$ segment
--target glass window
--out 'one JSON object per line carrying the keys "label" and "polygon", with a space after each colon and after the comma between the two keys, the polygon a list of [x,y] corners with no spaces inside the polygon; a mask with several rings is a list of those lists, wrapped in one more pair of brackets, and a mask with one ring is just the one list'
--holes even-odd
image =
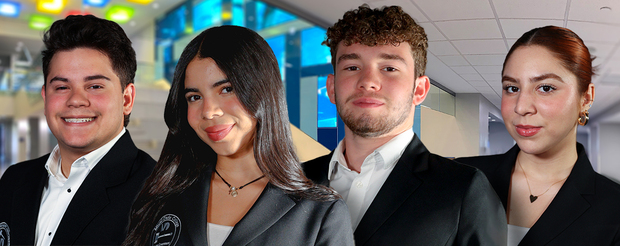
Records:
{"label": "glass window", "polygon": [[302,67],[323,64],[331,62],[331,56],[330,51],[328,47],[321,44],[325,38],[326,30],[322,28],[318,27],[315,27],[306,29],[301,32],[302,48],[301,52],[302,58],[302,62],[301,60]]}

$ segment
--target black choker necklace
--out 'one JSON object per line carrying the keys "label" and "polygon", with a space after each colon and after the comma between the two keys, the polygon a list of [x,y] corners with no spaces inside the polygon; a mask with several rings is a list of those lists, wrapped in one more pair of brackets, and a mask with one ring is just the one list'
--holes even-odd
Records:
{"label": "black choker necklace", "polygon": [[261,176],[243,185],[238,188],[235,187],[230,185],[219,173],[215,168],[215,172],[229,188],[229,195],[231,195],[233,197],[237,197],[238,193],[238,190],[240,190],[248,185],[249,185],[259,180],[265,176],[264,174]]}

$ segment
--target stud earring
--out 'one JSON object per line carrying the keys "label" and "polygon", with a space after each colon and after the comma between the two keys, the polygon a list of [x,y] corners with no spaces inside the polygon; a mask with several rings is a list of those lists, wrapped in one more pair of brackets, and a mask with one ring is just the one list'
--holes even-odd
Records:
{"label": "stud earring", "polygon": [[587,109],[579,114],[578,123],[579,125],[584,126],[588,123],[589,119],[589,113]]}

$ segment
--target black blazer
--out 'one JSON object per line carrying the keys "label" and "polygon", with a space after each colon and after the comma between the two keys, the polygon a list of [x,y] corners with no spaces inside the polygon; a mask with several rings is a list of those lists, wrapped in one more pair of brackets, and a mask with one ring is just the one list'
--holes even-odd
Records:
{"label": "black blazer", "polygon": [[[71,201],[60,223],[51,245],[121,245],[126,235],[131,206],[146,179],[154,168],[155,162],[150,156],[136,147],[131,139],[127,131],[110,150],[90,172]],[[48,182],[48,174],[44,166],[50,154],[48,154],[39,158],[16,164],[8,168],[0,180],[0,223],[4,222],[10,228],[10,239],[11,245],[34,245],[35,241],[36,226],[43,190]]]}
{"label": "black blazer", "polygon": [[[255,203],[244,217],[236,224],[223,245],[262,245],[335,245],[339,246],[353,245],[353,237],[351,229],[350,218],[346,205],[342,199],[332,201],[322,202],[305,199],[299,199],[287,194],[282,190],[268,183]],[[189,187],[179,194],[171,196],[165,199],[164,206],[157,215],[158,221],[151,232],[148,245],[164,244],[161,245],[207,245],[207,209],[211,177],[213,170],[208,170]]]}
{"label": "black blazer", "polygon": [[[494,245],[506,245],[506,218],[500,202],[482,172],[474,168],[460,164],[430,153],[415,135],[361,220],[354,234],[356,245]],[[319,184],[330,185],[327,178],[328,166],[333,153],[316,159],[304,164],[304,171],[309,178]]]}
{"label": "black blazer", "polygon": [[[538,245],[620,245],[620,185],[595,172],[592,167],[585,152],[584,148],[581,144],[577,144],[578,158],[568,178],[546,210],[532,227],[519,244],[523,246]],[[480,168],[486,175],[502,201],[505,209],[507,205],[511,176],[520,148],[516,145],[505,154],[487,156],[460,158],[457,161]]]}

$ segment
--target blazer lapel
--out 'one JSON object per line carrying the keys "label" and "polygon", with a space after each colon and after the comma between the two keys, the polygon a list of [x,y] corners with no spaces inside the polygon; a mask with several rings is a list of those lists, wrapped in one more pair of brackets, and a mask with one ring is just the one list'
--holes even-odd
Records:
{"label": "blazer lapel", "polygon": [[428,169],[428,151],[420,141],[416,135],[412,140],[405,150],[403,154],[381,188],[361,220],[354,234],[356,245],[363,245],[402,204],[407,199],[408,199],[423,182],[420,178],[416,177],[414,173]]}
{"label": "blazer lapel", "polygon": [[489,182],[493,187],[497,187],[496,192],[499,197],[501,201],[505,211],[507,211],[507,204],[509,193],[511,178],[513,170],[516,160],[519,150],[520,151],[519,147],[515,144],[510,150],[501,156],[501,163],[498,163],[493,175],[486,175]]}
{"label": "blazer lapel", "polygon": [[579,155],[578,159],[569,176],[562,187],[543,214],[525,236],[519,245],[544,245],[548,243],[574,222],[579,217],[590,208],[590,204],[582,195],[594,194],[595,186],[595,173],[582,147],[578,146]]}
{"label": "blazer lapel", "polygon": [[107,188],[117,185],[125,181],[131,172],[132,164],[138,152],[127,131],[110,150],[99,162],[88,175],[71,201],[60,223],[54,238],[52,244],[68,245],[73,243],[88,224],[109,202]]}
{"label": "blazer lapel", "polygon": [[45,164],[49,156],[49,154],[39,158],[40,164],[28,179],[35,182],[24,182],[22,186],[14,193],[22,195],[14,197],[11,214],[12,218],[13,216],[11,227],[10,229],[16,232],[21,232],[15,234],[16,236],[20,235],[25,237],[21,238],[14,238],[14,241],[21,242],[28,242],[28,244],[35,244],[36,225],[38,220],[38,215],[40,207],[43,190],[47,184],[48,178],[48,174],[44,167]]}
{"label": "blazer lapel", "polygon": [[290,210],[296,203],[283,191],[268,183],[260,196],[252,207],[248,212],[235,226],[223,245],[225,246],[240,245],[247,245],[255,238],[264,232],[274,224]]}
{"label": "blazer lapel", "polygon": [[183,218],[182,225],[187,231],[193,245],[204,245],[208,242],[207,235],[207,210],[212,172],[212,168],[208,170],[202,178],[198,180],[188,189],[183,193],[181,199],[182,203],[179,207],[183,208]]}

